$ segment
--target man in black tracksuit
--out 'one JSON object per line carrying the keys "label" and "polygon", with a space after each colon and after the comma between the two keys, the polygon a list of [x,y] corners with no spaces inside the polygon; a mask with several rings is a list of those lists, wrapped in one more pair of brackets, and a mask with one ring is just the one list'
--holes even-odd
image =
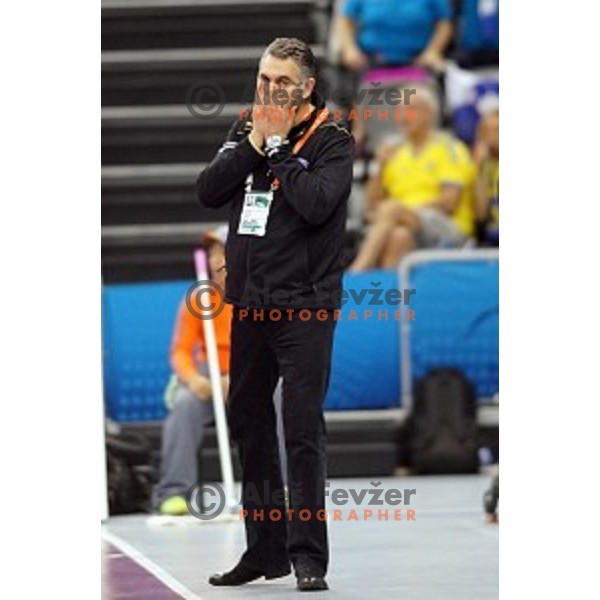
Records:
{"label": "man in black tracksuit", "polygon": [[[260,63],[256,98],[262,98],[270,86],[291,93],[293,109],[276,120],[261,115],[256,106],[246,119],[237,120],[218,154],[199,176],[197,188],[200,201],[210,208],[230,204],[229,233],[226,248],[226,300],[233,305],[228,421],[232,437],[238,445],[243,472],[243,504],[248,548],[234,570],[209,578],[212,585],[239,585],[264,576],[268,579],[289,575],[293,563],[299,590],[327,589],[325,578],[329,559],[325,505],[326,456],[323,406],[328,384],[335,323],[332,312],[340,306],[343,237],[352,178],[353,144],[350,134],[333,120],[314,92],[314,58],[308,46],[296,39],[278,38],[267,48]],[[283,414],[288,465],[289,506],[286,512],[279,462],[273,394],[280,373],[283,378]],[[299,88],[303,96],[294,96]]]}

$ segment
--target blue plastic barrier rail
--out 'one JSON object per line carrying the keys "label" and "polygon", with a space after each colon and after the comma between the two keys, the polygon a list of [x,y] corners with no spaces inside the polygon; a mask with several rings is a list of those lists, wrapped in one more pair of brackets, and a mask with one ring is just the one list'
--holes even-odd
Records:
{"label": "blue plastic barrier rail", "polygon": [[[359,274],[346,274],[344,281],[345,296],[336,328],[329,390],[325,403],[326,410],[333,411],[411,407],[413,383],[434,367],[449,366],[460,368],[473,381],[479,397],[484,401],[498,393],[498,259],[496,251],[475,250],[471,251],[426,251],[412,253],[402,264],[398,274],[393,270],[382,270]],[[192,280],[104,286],[102,304],[104,386],[107,414],[117,422],[162,420],[165,415],[164,390],[171,374],[168,356],[174,322],[178,308]],[[415,289],[408,306],[396,298],[407,289]],[[407,320],[406,314],[409,309],[414,311],[415,321]],[[402,318],[397,318],[401,308]]]}
{"label": "blue plastic barrier rail", "polygon": [[460,369],[473,383],[481,403],[489,402],[498,393],[499,319],[499,274],[498,251],[490,249],[463,250],[427,250],[412,253],[404,259],[399,268],[399,276],[403,286],[417,290],[411,305],[415,312],[415,321],[401,321],[401,362],[403,407],[412,406],[414,384],[430,370],[439,367],[452,367]]}

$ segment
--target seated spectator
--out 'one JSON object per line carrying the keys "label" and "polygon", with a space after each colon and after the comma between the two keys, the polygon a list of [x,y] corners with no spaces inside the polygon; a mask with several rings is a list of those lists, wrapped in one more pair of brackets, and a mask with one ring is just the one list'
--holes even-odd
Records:
{"label": "seated spectator", "polygon": [[[160,513],[174,516],[187,514],[186,494],[198,479],[197,453],[202,440],[204,428],[213,422],[212,390],[208,370],[203,328],[203,321],[189,311],[184,299],[180,307],[175,325],[170,354],[170,360],[174,375],[166,393],[166,397],[170,410],[163,427],[160,478],[154,492],[154,504]],[[223,391],[226,399],[229,385],[230,330],[232,311],[231,305],[226,304],[220,314],[214,318],[214,322]],[[208,253],[209,272],[213,281],[223,288],[225,284],[225,261],[224,246],[226,232],[218,230],[207,235],[204,243]]]}
{"label": "seated spectator", "polygon": [[443,54],[452,37],[452,12],[450,0],[346,0],[343,6],[339,23],[342,64],[353,71],[360,71],[367,68],[382,65],[406,66],[415,65],[440,70],[443,66]]}
{"label": "seated spectator", "polygon": [[480,122],[478,132],[478,138],[474,153],[474,157],[477,168],[477,176],[475,184],[475,212],[479,245],[497,247],[499,243],[499,111],[495,110],[483,116]]}
{"label": "seated spectator", "polygon": [[[451,0],[344,0],[336,27],[339,39],[339,55],[342,68],[337,74],[339,80],[338,87],[344,90],[343,108],[377,109],[383,106],[371,104],[365,96],[357,103],[356,91],[360,77],[375,68],[396,68],[413,70],[407,77],[411,78],[420,77],[423,81],[430,77],[429,71],[441,72],[444,67],[444,53],[453,35]],[[379,128],[373,120],[369,125],[359,118],[351,122],[350,127],[355,139],[357,156],[370,156],[380,137],[380,133],[372,131]],[[382,74],[373,74],[374,81],[362,84],[367,87],[381,81]],[[398,72],[394,85],[399,85],[406,79]]]}
{"label": "seated spectator", "polygon": [[413,248],[456,247],[462,246],[473,232],[472,191],[475,172],[467,147],[449,135],[435,130],[439,112],[439,103],[436,95],[427,87],[414,85],[416,92],[406,110],[408,115],[402,122],[407,140],[397,148],[381,148],[378,154],[380,172],[368,182],[366,217],[371,226],[357,256],[349,268],[354,272],[377,267],[388,268],[396,266],[401,258]]}
{"label": "seated spectator", "polygon": [[499,0],[461,0],[459,8],[458,30],[454,55],[458,63],[462,68],[469,69],[481,67],[497,67],[499,62]]}

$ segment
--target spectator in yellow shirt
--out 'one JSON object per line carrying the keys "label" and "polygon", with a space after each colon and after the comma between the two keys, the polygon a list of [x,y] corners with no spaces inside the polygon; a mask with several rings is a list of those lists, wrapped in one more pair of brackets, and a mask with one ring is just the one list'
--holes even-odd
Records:
{"label": "spectator in yellow shirt", "polygon": [[423,86],[410,86],[417,90],[406,109],[406,117],[402,122],[407,140],[398,147],[383,146],[378,151],[379,172],[368,182],[366,217],[371,226],[357,256],[349,268],[354,272],[377,267],[388,268],[396,266],[402,257],[414,248],[449,247],[461,247],[473,232],[473,217],[472,194],[475,172],[467,146],[450,135],[434,130],[439,114],[439,100],[433,91]]}

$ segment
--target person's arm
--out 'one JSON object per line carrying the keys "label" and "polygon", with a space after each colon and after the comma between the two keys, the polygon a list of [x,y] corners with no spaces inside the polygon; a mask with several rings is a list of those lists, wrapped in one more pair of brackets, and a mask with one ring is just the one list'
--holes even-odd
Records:
{"label": "person's arm", "polygon": [[442,70],[444,66],[444,53],[452,38],[454,29],[452,22],[452,8],[449,0],[435,0],[434,5],[436,24],[432,35],[426,47],[415,60],[415,64],[431,68],[437,70]]}
{"label": "person's arm", "polygon": [[452,38],[453,32],[453,26],[451,22],[444,20],[437,23],[432,37],[428,45],[415,60],[415,64],[422,66],[431,68],[440,71],[444,69],[444,52]]}
{"label": "person's arm", "polygon": [[358,70],[365,69],[368,65],[368,57],[361,51],[357,41],[358,35],[357,31],[363,14],[365,0],[344,0],[337,22],[337,33],[339,37],[340,53],[340,58],[343,65],[352,70]]}
{"label": "person's arm", "polygon": [[286,201],[311,225],[319,225],[327,220],[341,201],[348,197],[351,189],[353,173],[354,143],[350,133],[336,125],[322,127],[337,127],[334,132],[325,143],[315,163],[307,171],[292,154],[290,145],[286,144],[282,146],[268,158],[269,167],[280,182],[281,190]]}
{"label": "person's arm", "polygon": [[487,191],[485,172],[485,164],[479,168],[474,187],[474,197],[475,203],[474,207],[475,217],[478,222],[485,222],[489,215],[491,199]]}
{"label": "person's arm", "polygon": [[482,222],[486,221],[489,215],[489,210],[491,199],[487,191],[486,179],[486,169],[488,162],[489,150],[488,146],[481,137],[481,132],[479,132],[477,141],[473,150],[473,161],[476,171],[476,175],[474,185],[474,209],[475,217],[478,222]]}
{"label": "person's arm", "polygon": [[437,22],[434,32],[425,51],[432,51],[442,56],[452,39],[453,31],[453,26],[451,20],[441,20]]}
{"label": "person's arm", "polygon": [[237,120],[230,130],[227,140],[209,165],[199,175],[196,187],[198,197],[201,203],[208,207],[217,208],[230,201],[234,193],[245,180],[249,173],[256,169],[265,158],[264,154],[258,145],[252,143],[248,135],[240,140],[237,132],[241,125]]}
{"label": "person's arm", "polygon": [[371,176],[368,181],[366,191],[365,219],[368,223],[373,222],[379,203],[387,197],[387,189],[384,180],[384,170],[398,148],[398,144],[383,143],[376,149],[376,156],[378,167],[377,173]]}
{"label": "person's arm", "polygon": [[447,214],[447,215],[452,216],[458,207],[462,192],[462,185],[455,183],[444,183],[441,187],[440,196],[426,205],[429,206]]}
{"label": "person's arm", "polygon": [[184,300],[181,306],[176,321],[170,351],[170,361],[172,369],[180,380],[201,400],[208,400],[211,395],[211,387],[210,380],[199,373],[194,356],[197,346],[203,342],[203,336],[201,328],[201,324],[195,316],[190,313]]}
{"label": "person's arm", "polygon": [[366,195],[365,218],[368,223],[371,223],[375,217],[379,203],[386,198],[386,190],[383,181],[382,173],[381,171],[374,175],[370,178],[367,184]]}
{"label": "person's arm", "polygon": [[450,216],[457,210],[464,188],[473,183],[473,165],[467,149],[463,144],[454,139],[448,139],[444,145],[442,154],[440,158],[439,173],[440,196],[432,200],[428,205],[441,211]]}
{"label": "person's arm", "polygon": [[352,70],[360,70],[368,67],[368,58],[360,49],[357,43],[356,26],[355,22],[350,18],[346,16],[341,16],[338,20],[338,31],[340,38],[340,43],[341,61],[343,65]]}

